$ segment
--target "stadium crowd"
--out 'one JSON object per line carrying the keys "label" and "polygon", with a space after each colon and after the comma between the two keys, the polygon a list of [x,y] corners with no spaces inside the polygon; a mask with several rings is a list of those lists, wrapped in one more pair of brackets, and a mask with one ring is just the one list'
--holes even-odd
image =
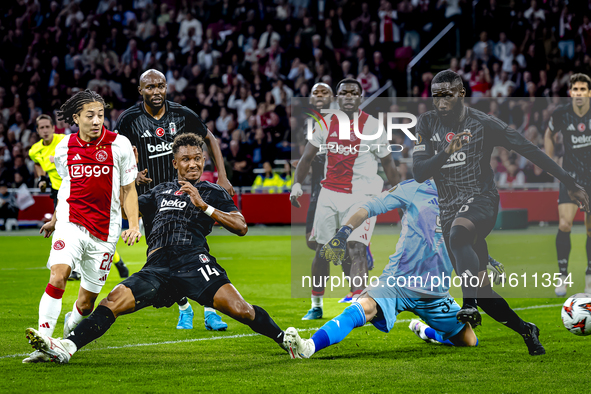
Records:
{"label": "stadium crowd", "polygon": [[[555,0],[472,1],[462,0],[383,0],[379,2],[344,0],[93,0],[18,0],[0,3],[0,178],[5,185],[35,187],[33,165],[27,151],[39,138],[34,120],[41,114],[52,114],[73,94],[87,87],[100,93],[112,109],[106,113],[106,126],[112,129],[121,112],[139,100],[138,77],[149,67],[164,71],[168,82],[168,99],[186,105],[200,115],[220,141],[230,179],[235,186],[251,186],[257,174],[268,172],[263,166],[266,161],[283,168],[282,161],[298,157],[303,149],[302,126],[291,114],[291,97],[309,97],[311,85],[321,81],[333,86],[344,77],[358,78],[367,97],[391,80],[397,96],[406,96],[406,63],[451,21],[456,26],[427,58],[415,67],[411,92],[414,98],[427,98],[434,69],[450,68],[461,74],[471,97],[565,97],[569,75],[574,72],[591,73],[591,2]],[[542,110],[526,102],[490,103],[487,113],[508,112],[514,126],[540,147],[553,104]],[[492,161],[501,186],[553,180],[521,158],[499,149]],[[409,159],[410,148],[395,157],[401,164],[403,179],[413,176],[402,159]],[[68,134],[77,130],[57,120],[56,132]],[[395,136],[392,142],[412,146],[403,136]]]}

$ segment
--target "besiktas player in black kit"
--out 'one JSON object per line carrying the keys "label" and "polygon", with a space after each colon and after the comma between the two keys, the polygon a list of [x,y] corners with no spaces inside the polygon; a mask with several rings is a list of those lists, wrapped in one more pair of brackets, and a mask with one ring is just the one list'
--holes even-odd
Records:
{"label": "besiktas player in black kit", "polygon": [[[545,133],[545,150],[550,157],[554,157],[554,140],[558,132],[562,133],[564,147],[563,168],[576,179],[577,183],[584,187],[587,193],[591,193],[591,112],[590,107],[591,85],[591,78],[584,74],[578,73],[571,76],[569,86],[569,92],[573,102],[556,109],[552,115],[547,129]],[[577,203],[570,198],[565,187],[561,183],[558,202],[559,220],[559,227],[556,239],[556,246],[559,271],[563,279],[562,283],[555,288],[556,296],[563,297],[567,295],[566,279],[568,274],[568,263],[571,247],[570,234],[574,219],[578,209]],[[585,221],[587,237],[586,243],[587,261],[585,293],[591,293],[591,215],[585,214]]]}
{"label": "besiktas player in black kit", "polygon": [[[138,194],[144,193],[149,189],[162,183],[170,181],[176,177],[176,171],[173,167],[170,156],[172,152],[171,148],[174,137],[187,132],[195,133],[204,139],[211,157],[217,169],[219,177],[217,183],[233,195],[234,191],[226,176],[222,154],[215,137],[196,113],[190,109],[177,103],[166,100],[167,85],[165,77],[160,71],[149,69],[141,75],[138,90],[143,97],[143,101],[126,110],[119,118],[115,131],[127,137],[138,152],[138,166],[145,169],[138,172],[136,183],[138,187]],[[179,307],[179,319],[177,329],[193,329],[193,311],[187,299],[183,297],[178,301]],[[224,331],[228,325],[223,322],[213,309],[204,308],[205,326],[208,330]],[[153,216],[145,213],[143,221],[147,240],[152,229]]]}
{"label": "besiktas player in black kit", "polygon": [[57,339],[48,337],[31,328],[27,330],[27,336],[34,348],[49,355],[55,363],[68,363],[72,355],[81,348],[104,334],[119,316],[135,312],[148,306],[171,307],[180,295],[185,295],[205,306],[212,307],[248,326],[254,331],[270,338],[284,348],[284,333],[263,308],[247,303],[231,283],[224,270],[210,253],[206,238],[216,221],[229,231],[240,236],[246,235],[248,229],[244,218],[235,206],[231,197],[222,187],[199,179],[203,171],[204,162],[202,139],[194,134],[188,133],[176,137],[173,144],[174,165],[178,172],[178,180],[162,183],[139,197],[140,212],[155,213],[153,230],[148,239],[148,258],[145,266],[115,287],[88,318],[82,321],[66,339]]}
{"label": "besiktas player in black kit", "polygon": [[[571,197],[579,202],[585,210],[589,211],[589,198],[581,186],[550,158],[516,131],[500,120],[475,109],[464,106],[465,91],[461,77],[450,69],[437,74],[432,81],[431,90],[435,110],[427,112],[419,117],[416,128],[417,141],[414,149],[413,170],[416,181],[421,182],[433,177],[438,189],[443,234],[457,275],[462,277],[463,306],[457,315],[459,321],[476,326],[482,322],[477,305],[493,318],[522,335],[525,340],[531,355],[545,354],[544,349],[538,339],[539,330],[533,323],[526,323],[512,310],[504,299],[493,291],[486,275],[488,251],[485,239],[495,225],[498,211],[499,195],[494,182],[494,174],[489,162],[494,146],[503,146],[520,154],[564,183]],[[470,278],[478,275],[480,287],[470,285]]]}

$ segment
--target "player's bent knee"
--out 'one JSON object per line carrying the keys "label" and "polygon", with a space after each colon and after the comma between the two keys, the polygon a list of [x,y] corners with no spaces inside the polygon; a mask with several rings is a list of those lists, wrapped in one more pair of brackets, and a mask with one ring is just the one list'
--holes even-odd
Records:
{"label": "player's bent knee", "polygon": [[96,298],[92,299],[86,299],[82,301],[78,300],[77,305],[77,306],[80,310],[81,311],[83,316],[84,316],[91,312],[94,308],[94,306]]}
{"label": "player's bent knee", "polygon": [[359,298],[358,302],[363,307],[365,314],[367,323],[368,322],[370,321],[376,316],[377,312],[377,303],[369,295],[365,294],[363,296]]}
{"label": "player's bent knee", "polygon": [[449,340],[456,346],[472,347],[477,346],[478,340],[472,328],[469,324],[465,324],[464,328],[457,334]]}
{"label": "player's bent knee", "polygon": [[135,305],[135,299],[131,290],[131,289],[121,284],[119,284],[109,293],[107,297],[100,302],[100,305],[105,306],[111,310],[116,317],[123,314],[133,312]]}
{"label": "player's bent knee", "polygon": [[559,230],[563,232],[570,232],[572,228],[573,222],[571,221],[569,221],[563,218],[559,219]]}
{"label": "player's bent knee", "polygon": [[231,307],[230,316],[235,319],[241,322],[247,322],[255,320],[255,311],[253,306],[242,300],[231,303]]}

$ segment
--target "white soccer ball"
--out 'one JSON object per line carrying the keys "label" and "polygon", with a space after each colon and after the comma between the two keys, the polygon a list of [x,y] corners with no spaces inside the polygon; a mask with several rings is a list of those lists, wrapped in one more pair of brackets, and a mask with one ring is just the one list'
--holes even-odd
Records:
{"label": "white soccer ball", "polygon": [[584,336],[591,334],[591,294],[583,293],[579,293],[568,298],[563,305],[561,313],[563,323],[566,329],[575,335]]}

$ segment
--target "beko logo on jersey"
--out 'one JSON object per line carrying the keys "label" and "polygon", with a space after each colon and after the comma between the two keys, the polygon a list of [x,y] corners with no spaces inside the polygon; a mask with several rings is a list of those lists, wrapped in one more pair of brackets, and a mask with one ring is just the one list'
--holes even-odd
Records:
{"label": "beko logo on jersey", "polygon": [[461,151],[460,151],[453,153],[448,159],[446,164],[441,167],[443,168],[455,167],[457,166],[464,165],[466,162],[466,153]]}
{"label": "beko logo on jersey", "polygon": [[90,165],[73,165],[70,167],[71,171],[71,178],[92,177],[98,177],[102,175],[110,174],[110,166]]}
{"label": "beko logo on jersey", "polygon": [[156,145],[148,144],[147,145],[148,152],[152,153],[157,152],[162,152],[167,151],[172,149],[172,143],[167,143],[163,142],[161,143]]}
{"label": "beko logo on jersey", "polygon": [[178,199],[170,200],[163,199],[161,203],[161,211],[164,210],[170,210],[172,209],[177,210],[181,210],[185,208],[187,204],[187,202]]}
{"label": "beko logo on jersey", "polygon": [[573,145],[573,149],[581,148],[589,146],[591,146],[591,135],[589,136],[585,135],[579,136],[571,135],[571,141]]}
{"label": "beko logo on jersey", "polygon": [[155,154],[148,156],[149,159],[161,156],[164,156],[172,153],[172,143],[160,142],[162,143],[156,144],[158,145],[147,144],[147,148],[149,153],[155,153]]}

